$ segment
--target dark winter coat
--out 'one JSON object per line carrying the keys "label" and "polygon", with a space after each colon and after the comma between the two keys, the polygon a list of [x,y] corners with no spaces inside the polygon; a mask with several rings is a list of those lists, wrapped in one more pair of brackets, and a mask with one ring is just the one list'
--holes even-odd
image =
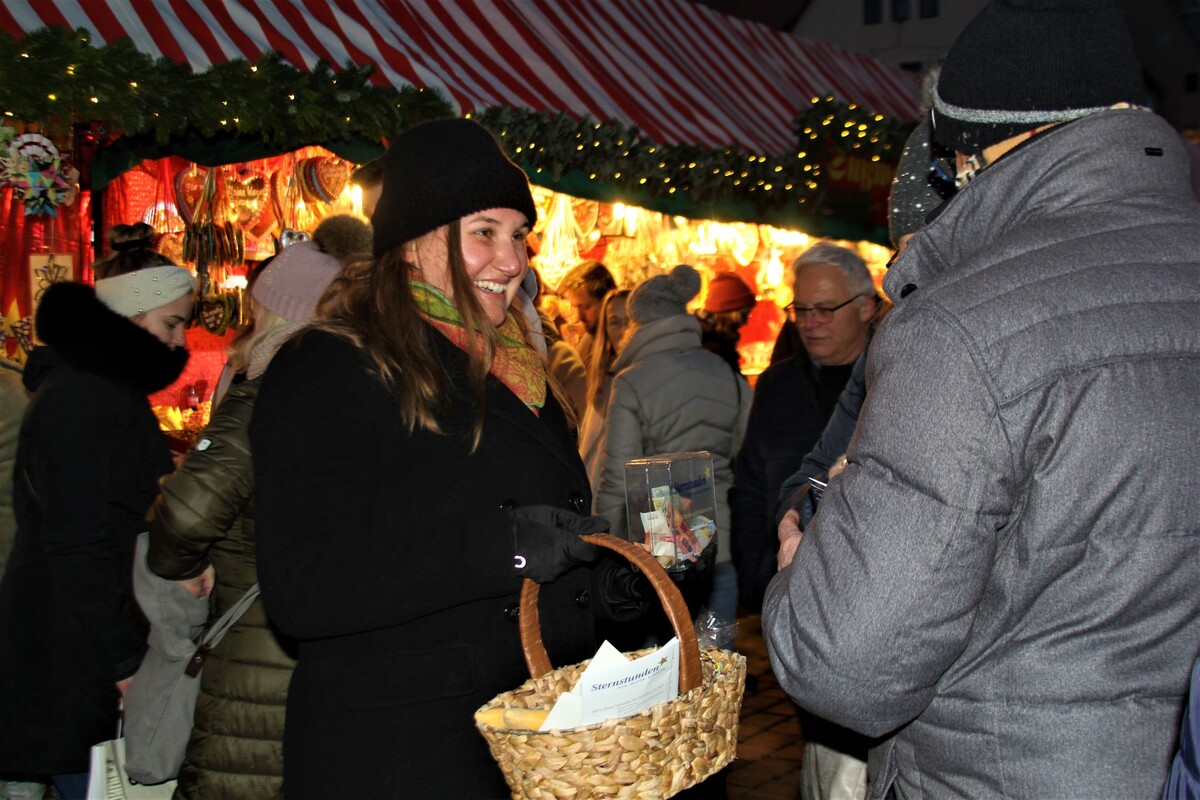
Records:
{"label": "dark winter coat", "polygon": [[780,487],[797,469],[819,439],[832,411],[822,403],[818,383],[818,368],[800,344],[800,352],[766,369],[757,380],[745,436],[737,457],[733,498],[732,559],[738,572],[739,599],[746,608],[755,611],[761,608],[767,585],[776,572],[777,537],[774,522]]}
{"label": "dark winter coat", "polygon": [[[529,678],[519,643],[517,617],[519,588],[507,509],[516,505],[549,504],[586,513],[590,500],[587,478],[560,408],[551,395],[538,417],[496,379],[488,377],[485,423],[477,450],[470,449],[476,407],[466,381],[466,355],[430,327],[425,333],[453,385],[450,403],[438,416],[443,433],[406,429],[391,395],[375,376],[365,354],[329,333],[310,333],[279,350],[265,376],[250,429],[255,463],[259,575],[268,614],[282,631],[299,639],[299,660],[289,692],[285,738],[285,793],[288,798],[506,798],[510,794],[473,721],[473,712],[501,691],[511,690]],[[560,665],[590,657],[596,649],[593,615],[599,596],[588,569],[578,569],[541,588],[541,627],[552,660]]]}
{"label": "dark winter coat", "polygon": [[[216,569],[216,585],[212,600],[213,616],[221,616],[257,582],[253,472],[248,430],[261,378],[252,379],[232,387],[178,470],[161,481],[161,492],[148,517],[150,530],[149,567],[162,577],[177,580],[196,577],[210,562]],[[261,598],[250,607],[206,659],[192,733],[175,797],[199,800],[267,800],[281,795],[283,772],[282,754],[286,697],[294,660],[267,621]]]}
{"label": "dark winter coat", "polygon": [[91,745],[115,736],[118,706],[117,681],[130,676],[140,663],[146,631],[133,599],[131,582],[135,537],[145,529],[144,516],[156,494],[158,478],[172,468],[170,453],[145,395],[169,386],[180,374],[188,356],[185,350],[172,350],[129,320],[106,309],[89,286],[63,283],[46,290],[35,321],[40,338],[49,346],[31,353],[23,379],[33,394],[19,437],[14,500],[19,532],[0,589],[0,770],[39,774],[86,773]]}
{"label": "dark winter coat", "polygon": [[812,712],[886,741],[870,752],[870,796],[1142,798],[1159,796],[1173,755],[1191,666],[1200,651],[1200,448],[1196,448],[1200,402],[1200,206],[1193,197],[1178,133],[1151,112],[1107,110],[1045,131],[981,171],[912,242],[886,275],[884,289],[898,303],[872,342],[867,371],[868,392],[843,472],[832,482],[791,563],[769,585],[762,621],[774,670],[787,692]]}

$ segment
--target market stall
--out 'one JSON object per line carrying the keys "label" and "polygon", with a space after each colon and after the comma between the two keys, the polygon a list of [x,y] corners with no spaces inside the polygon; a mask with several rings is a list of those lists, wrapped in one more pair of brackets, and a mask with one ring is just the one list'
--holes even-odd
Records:
{"label": "market stall", "polygon": [[28,343],[38,280],[85,279],[111,224],[145,218],[162,233],[164,248],[198,271],[206,286],[190,343],[196,362],[174,393],[181,409],[208,377],[238,319],[237,294],[248,263],[270,254],[283,227],[307,228],[325,214],[355,208],[346,179],[351,168],[381,153],[389,135],[419,120],[466,113],[490,128],[541,189],[538,266],[550,285],[580,258],[601,258],[626,285],[684,260],[708,275],[735,270],[762,299],[742,337],[747,371],[760,369],[782,318],[784,265],[815,236],[853,243],[875,266],[883,263],[888,182],[915,109],[910,75],[878,62],[722,15],[683,0],[562,4],[545,0],[497,0],[468,4],[345,0],[301,5],[276,0],[127,5],[47,3],[20,14],[0,9],[0,112],[12,121],[13,139],[31,132],[57,142],[58,159],[26,160],[24,182],[5,176],[6,223],[6,260],[0,292],[8,354],[17,358]]}

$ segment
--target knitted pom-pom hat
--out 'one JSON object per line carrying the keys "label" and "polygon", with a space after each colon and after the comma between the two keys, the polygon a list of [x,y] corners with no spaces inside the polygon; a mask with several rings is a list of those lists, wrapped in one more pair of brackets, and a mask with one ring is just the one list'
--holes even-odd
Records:
{"label": "knitted pom-pom hat", "polygon": [[686,304],[699,293],[701,285],[701,278],[694,268],[684,263],[673,268],[670,273],[653,277],[640,284],[631,294],[628,301],[628,313],[636,324],[643,325],[668,317],[687,313]]}
{"label": "knitted pom-pom hat", "polygon": [[1115,0],[992,0],[966,27],[950,49],[937,82],[934,101],[934,135],[938,143],[964,153],[975,154],[992,145],[1047,124],[1073,120],[1121,103],[1146,104],[1147,95],[1127,24]]}
{"label": "knitted pom-pom hat", "polygon": [[312,240],[320,250],[340,260],[345,260],[360,256],[370,256],[373,246],[373,233],[370,226],[357,217],[349,214],[336,214],[324,218],[312,233]]}
{"label": "knitted pom-pom hat", "polygon": [[506,156],[490,132],[473,121],[462,119],[448,119],[422,123],[397,136],[384,158],[382,192],[371,219],[374,235],[374,255],[378,257],[395,248],[462,217],[491,208],[511,208],[524,214],[531,227],[537,216],[527,178],[524,172]]}
{"label": "knitted pom-pom hat", "polygon": [[724,272],[716,275],[710,280],[703,308],[704,312],[715,313],[752,309],[756,304],[757,300],[754,292],[744,280],[732,272]]}
{"label": "knitted pom-pom hat", "polygon": [[287,321],[303,324],[313,320],[318,300],[341,270],[341,261],[323,252],[312,241],[303,241],[287,246],[266,265],[254,283],[251,293],[255,300]]}

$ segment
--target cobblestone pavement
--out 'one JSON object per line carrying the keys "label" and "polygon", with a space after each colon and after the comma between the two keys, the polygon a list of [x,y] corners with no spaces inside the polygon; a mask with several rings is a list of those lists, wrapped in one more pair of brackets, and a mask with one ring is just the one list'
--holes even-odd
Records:
{"label": "cobblestone pavement", "polygon": [[742,708],[737,758],[730,767],[727,782],[729,800],[794,800],[799,797],[800,767],[804,749],[804,743],[794,707],[776,681],[769,664],[758,614],[739,617],[739,630],[735,648],[747,658],[748,680]]}

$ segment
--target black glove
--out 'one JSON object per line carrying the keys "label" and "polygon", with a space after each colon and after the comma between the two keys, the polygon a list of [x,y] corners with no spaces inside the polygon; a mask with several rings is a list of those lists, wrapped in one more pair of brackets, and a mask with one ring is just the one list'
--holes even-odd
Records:
{"label": "black glove", "polygon": [[581,535],[608,532],[610,525],[604,518],[581,516],[565,509],[547,505],[535,505],[517,508],[511,512],[510,524],[514,539],[515,563],[517,574],[539,583],[552,582],[575,567],[596,561],[602,549],[580,540]]}

